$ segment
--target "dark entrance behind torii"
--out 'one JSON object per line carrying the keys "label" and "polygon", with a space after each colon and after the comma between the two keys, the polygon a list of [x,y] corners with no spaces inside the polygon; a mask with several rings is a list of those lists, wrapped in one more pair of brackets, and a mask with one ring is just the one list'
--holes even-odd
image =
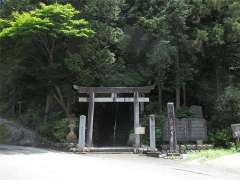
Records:
{"label": "dark entrance behind torii", "polygon": [[[99,102],[105,103],[109,102],[120,103],[133,103],[134,119],[134,129],[136,132],[136,128],[140,127],[140,120],[139,116],[140,112],[140,103],[149,102],[149,98],[147,97],[142,97],[143,95],[147,93],[151,93],[149,92],[154,89],[154,86],[136,87],[83,87],[75,85],[74,84],[74,89],[78,91],[81,94],[88,94],[88,97],[81,97],[79,98],[79,102],[89,102],[88,110],[87,123],[87,142],[86,144],[89,148],[93,146],[93,131],[94,113],[95,103],[101,103]],[[136,147],[140,147],[140,135],[136,133],[135,134],[135,145]],[[134,96],[130,97],[119,97],[118,94],[131,94]],[[101,97],[104,95],[106,97]]]}
{"label": "dark entrance behind torii", "polygon": [[[129,139],[129,135],[132,131],[134,129],[133,114],[133,103],[95,103],[94,121],[93,140],[94,146],[99,147],[126,147],[130,145]],[[140,105],[140,117],[141,117],[141,103]],[[140,118],[140,122],[141,122],[141,118]]]}

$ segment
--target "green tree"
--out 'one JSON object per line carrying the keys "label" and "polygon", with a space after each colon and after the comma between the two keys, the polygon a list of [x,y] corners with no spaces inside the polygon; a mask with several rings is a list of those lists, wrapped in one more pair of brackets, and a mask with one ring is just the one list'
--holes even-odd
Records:
{"label": "green tree", "polygon": [[[226,86],[233,82],[233,79],[237,80],[236,75],[232,75],[234,71],[231,71],[231,67],[234,67],[239,61],[239,48],[238,23],[239,13],[237,9],[239,8],[239,2],[235,0],[227,1],[228,0],[217,1],[211,0],[213,1],[196,1],[190,5],[192,5],[192,12],[189,18],[191,21],[190,28],[194,35],[195,39],[193,43],[197,55],[199,60],[197,64],[199,72],[197,76],[202,79],[199,82],[199,88],[201,96],[205,96],[210,98],[203,99],[204,104],[211,102],[215,102],[216,98],[222,94]],[[205,100],[209,100],[209,102],[205,102]],[[209,92],[203,95],[204,92]]]}
{"label": "green tree", "polygon": [[[29,48],[34,50],[32,52],[36,57],[36,47],[40,53],[39,57],[41,57],[42,61],[39,65],[43,68],[47,69],[47,74],[40,74],[45,77],[45,83],[46,83],[45,87],[49,87],[46,97],[46,108],[45,112],[47,113],[49,108],[49,97],[52,95],[65,112],[68,118],[70,115],[70,100],[67,95],[66,101],[62,90],[68,89],[69,83],[67,85],[62,82],[62,79],[67,77],[66,75],[67,71],[64,67],[64,58],[69,50],[68,46],[70,45],[73,38],[81,39],[86,38],[94,33],[89,27],[88,22],[84,19],[78,18],[79,12],[69,4],[64,5],[58,4],[46,5],[41,3],[38,8],[30,11],[21,13],[15,12],[12,14],[11,18],[4,19],[0,19],[0,37],[1,43],[9,44],[10,41],[15,44],[15,49],[20,48],[21,49],[20,53],[23,58],[29,58],[25,52],[29,51]],[[31,47],[34,45],[35,49]]]}
{"label": "green tree", "polygon": [[92,0],[90,1],[82,2],[81,8],[82,15],[88,19],[91,27],[96,32],[95,36],[91,40],[91,42],[87,42],[84,46],[79,46],[79,51],[85,53],[79,53],[77,52],[71,55],[66,61],[71,71],[76,75],[77,79],[76,83],[80,85],[97,86],[110,86],[127,84],[126,79],[125,72],[126,74],[124,62],[120,54],[119,44],[124,37],[124,33],[120,25],[120,15],[122,7],[124,4],[124,0]]}
{"label": "green tree", "polygon": [[176,49],[173,45],[172,47],[169,42],[165,41],[161,41],[155,45],[153,49],[149,54],[148,57],[149,57],[148,62],[149,65],[152,71],[151,71],[153,76],[154,82],[157,85],[158,89],[158,97],[159,107],[160,113],[163,109],[163,106],[162,93],[164,86],[165,80],[167,79],[167,75],[169,71],[169,69],[172,65],[175,57],[176,55]]}
{"label": "green tree", "polygon": [[[181,104],[181,87],[183,90],[183,104],[186,105],[186,83],[192,79],[193,69],[193,56],[190,37],[188,32],[187,19],[191,12],[187,1],[174,0],[168,1],[145,1],[139,0],[134,3],[128,2],[129,14],[129,23],[135,22],[144,32],[143,37],[137,37],[141,40],[140,44],[142,44],[143,38],[145,41],[145,45],[141,52],[140,56],[143,58],[142,62],[142,66],[150,65],[150,69],[152,69],[151,65],[153,61],[153,57],[158,65],[154,66],[155,72],[152,81],[158,84],[160,109],[162,109],[161,101],[162,88],[165,80],[169,77],[171,81],[176,93],[176,107],[179,108]],[[161,42],[169,42],[167,45]],[[157,82],[156,79],[160,79]]]}
{"label": "green tree", "polygon": [[15,11],[21,12],[24,11],[32,10],[38,2],[38,0],[1,0],[0,3],[0,17],[6,17],[10,15],[11,15],[12,12]]}

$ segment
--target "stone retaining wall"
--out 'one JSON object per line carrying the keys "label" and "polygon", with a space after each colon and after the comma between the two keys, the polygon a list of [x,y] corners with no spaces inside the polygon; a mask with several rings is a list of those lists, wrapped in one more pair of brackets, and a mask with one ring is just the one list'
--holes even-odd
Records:
{"label": "stone retaining wall", "polygon": [[[204,150],[213,149],[214,147],[213,145],[209,144],[198,145],[194,144],[188,144],[184,145],[179,145],[177,146],[180,153],[186,153],[192,151],[197,151]],[[168,152],[169,148],[169,145],[163,145],[162,144],[161,149],[163,152]]]}

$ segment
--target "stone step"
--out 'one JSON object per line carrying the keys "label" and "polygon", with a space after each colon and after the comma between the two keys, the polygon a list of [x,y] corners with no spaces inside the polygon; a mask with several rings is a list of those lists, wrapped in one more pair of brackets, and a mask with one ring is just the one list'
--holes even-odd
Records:
{"label": "stone step", "polygon": [[92,147],[87,149],[88,152],[103,153],[132,153],[134,152],[134,148],[132,147]]}
{"label": "stone step", "polygon": [[157,151],[153,151],[155,152],[148,152],[144,153],[146,154],[146,156],[159,158],[161,154],[161,152]]}
{"label": "stone step", "polygon": [[76,153],[83,154],[110,154],[108,155],[116,154],[120,154],[118,155],[123,154],[129,155],[130,154],[134,154],[134,152],[78,152]]}
{"label": "stone step", "polygon": [[72,152],[79,153],[87,154],[86,153],[106,154],[126,154],[139,153],[143,153],[152,152],[152,150],[151,150],[147,147],[136,148],[132,147],[85,147],[84,149],[77,147],[72,147],[74,148],[70,148],[71,153]]}

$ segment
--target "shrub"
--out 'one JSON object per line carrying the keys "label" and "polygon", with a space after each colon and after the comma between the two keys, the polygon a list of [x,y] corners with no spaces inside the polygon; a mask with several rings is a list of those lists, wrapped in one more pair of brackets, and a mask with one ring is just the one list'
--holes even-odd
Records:
{"label": "shrub", "polygon": [[223,94],[217,100],[216,106],[215,109],[216,110],[215,113],[214,117],[212,119],[212,128],[222,129],[230,127],[231,124],[235,123],[239,123],[240,115],[240,89],[235,87],[229,87],[227,88],[226,88]]}
{"label": "shrub", "polygon": [[209,134],[209,141],[215,145],[216,147],[220,147],[229,148],[231,147],[233,143],[232,143],[233,141],[231,129],[223,129],[219,130],[216,130],[216,131]]}
{"label": "shrub", "polygon": [[41,124],[38,130],[39,134],[43,136],[44,137],[48,138],[50,140],[57,142],[64,142],[66,138],[67,133],[69,129],[68,123],[67,119],[64,119],[62,113],[52,113],[49,118],[48,121]]}
{"label": "shrub", "polygon": [[185,106],[186,107],[183,107],[179,108],[176,112],[176,117],[179,118],[184,118],[191,117],[193,114],[190,108]]}
{"label": "shrub", "polygon": [[238,141],[235,145],[235,147],[238,153],[239,151],[240,153],[240,143]]}

